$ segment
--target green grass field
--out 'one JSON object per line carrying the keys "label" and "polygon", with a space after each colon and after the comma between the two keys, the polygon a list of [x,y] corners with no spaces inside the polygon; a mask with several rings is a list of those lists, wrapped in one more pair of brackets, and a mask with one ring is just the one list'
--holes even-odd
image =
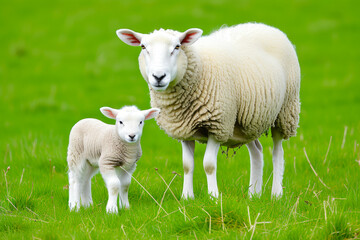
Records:
{"label": "green grass field", "polygon": [[[97,1],[93,0],[63,1],[25,1],[13,0],[0,3],[0,204],[0,239],[166,239],[173,238],[206,239],[360,239],[360,136],[360,49],[359,45],[360,31],[359,4],[357,0],[327,1],[298,0],[294,1],[267,1],[263,0],[219,1],[212,0],[190,1]],[[99,112],[101,106],[119,107],[133,103],[142,109],[150,108],[148,88],[138,69],[137,57],[140,49],[127,46],[117,38],[115,31],[120,28],[129,28],[141,32],[150,32],[161,27],[183,31],[192,27],[202,28],[205,35],[225,24],[231,25],[250,21],[261,22],[277,27],[285,32],[296,47],[302,71],[301,98],[302,106],[298,135],[283,144],[285,153],[284,196],[279,200],[272,200],[270,196],[272,179],[271,137],[260,138],[264,148],[264,193],[261,198],[249,199],[247,192],[249,181],[249,158],[246,147],[218,156],[218,185],[222,196],[217,203],[210,200],[207,194],[206,176],[202,168],[202,157],[206,146],[198,144],[195,153],[195,175],[194,184],[195,200],[187,201],[180,200],[183,179],[172,171],[182,174],[181,144],[170,138],[151,120],[146,123],[142,140],[143,155],[133,176],[162,205],[163,211],[134,179],[129,192],[130,210],[122,211],[117,215],[106,215],[107,190],[100,175],[94,177],[92,187],[94,206],[76,213],[69,213],[68,202],[66,152],[70,128],[80,119],[90,117],[113,123]],[[306,158],[304,150],[316,172],[316,176]]]}

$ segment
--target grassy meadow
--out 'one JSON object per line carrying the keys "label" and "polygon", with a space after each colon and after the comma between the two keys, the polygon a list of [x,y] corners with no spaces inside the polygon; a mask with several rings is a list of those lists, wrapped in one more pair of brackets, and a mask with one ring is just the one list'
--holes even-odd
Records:
{"label": "grassy meadow", "polygon": [[[0,2],[0,221],[0,239],[242,239],[360,239],[360,233],[360,49],[359,45],[360,33],[359,2],[355,0],[327,1],[298,0],[294,1],[236,0],[164,1],[122,1],[106,0],[48,1],[40,0],[28,1],[12,0]],[[154,120],[146,121],[142,141],[143,155],[133,176],[140,184],[133,180],[129,192],[130,209],[115,215],[106,214],[107,191],[100,174],[92,180],[93,206],[75,213],[68,210],[68,185],[66,155],[69,131],[78,120],[88,117],[98,118],[108,123],[113,123],[100,114],[99,107],[106,106],[118,108],[124,105],[136,105],[143,110],[150,107],[149,90],[139,71],[137,57],[140,49],[124,45],[114,32],[121,27],[147,33],[159,28],[172,28],[182,31],[194,27],[202,28],[207,35],[224,24],[231,25],[244,22],[262,22],[276,27],[285,32],[296,47],[302,71],[300,128],[297,136],[283,143],[285,154],[284,197],[276,201],[270,197],[272,179],[271,138],[264,136],[260,139],[264,149],[264,195],[260,198],[249,199],[247,192],[249,181],[249,157],[246,147],[218,155],[218,182],[221,198],[216,202],[210,200],[207,194],[206,176],[201,165],[205,146],[198,143],[195,150],[194,200],[181,201],[182,177],[181,144],[161,131]]]}

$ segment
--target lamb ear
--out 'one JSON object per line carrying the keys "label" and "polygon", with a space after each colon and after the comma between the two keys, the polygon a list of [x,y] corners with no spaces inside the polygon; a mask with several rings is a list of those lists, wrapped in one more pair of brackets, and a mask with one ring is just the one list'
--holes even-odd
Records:
{"label": "lamb ear", "polygon": [[193,28],[189,29],[180,35],[179,39],[181,44],[182,45],[187,46],[185,45],[190,45],[197,41],[201,36],[203,32],[201,29],[196,28]]}
{"label": "lamb ear", "polygon": [[142,111],[145,117],[145,120],[151,119],[155,117],[159,114],[160,110],[161,109],[156,108],[152,108],[148,110],[144,110]]}
{"label": "lamb ear", "polygon": [[105,116],[111,119],[116,119],[117,113],[118,115],[118,110],[108,107],[103,107],[101,108],[100,109],[100,110],[104,116]]}
{"label": "lamb ear", "polygon": [[120,29],[116,31],[117,36],[125,43],[131,46],[139,46],[141,42],[141,40],[143,36],[143,34],[134,32],[134,31],[127,29]]}

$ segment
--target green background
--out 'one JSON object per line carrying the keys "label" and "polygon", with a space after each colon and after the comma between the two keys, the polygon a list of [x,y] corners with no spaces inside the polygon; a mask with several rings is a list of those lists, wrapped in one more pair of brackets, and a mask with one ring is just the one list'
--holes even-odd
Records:
{"label": "green background", "polygon": [[[0,2],[0,239],[64,239],[179,238],[325,239],[360,238],[360,195],[359,191],[360,127],[360,50],[359,46],[360,32],[359,4],[357,0],[327,1],[298,0],[294,1],[217,1],[213,0],[193,1],[40,1],[24,1],[14,0]],[[140,32],[147,33],[159,28],[169,28],[181,31],[194,27],[201,28],[206,35],[224,25],[233,25],[245,22],[261,22],[282,29],[296,47],[302,72],[300,126],[297,136],[283,144],[285,152],[284,198],[273,201],[270,196],[272,178],[271,137],[260,138],[264,148],[264,193],[261,198],[249,199],[247,195],[249,180],[249,158],[246,148],[218,156],[218,185],[223,198],[216,203],[208,199],[205,174],[202,168],[204,145],[197,145],[195,154],[194,201],[178,201],[182,190],[182,177],[175,177],[170,188],[174,195],[167,188],[160,176],[168,183],[173,179],[173,170],[182,175],[181,145],[159,129],[154,120],[146,122],[142,139],[143,155],[133,176],[160,202],[165,191],[164,210],[158,214],[158,205],[134,180],[130,187],[129,198],[131,209],[115,215],[106,215],[107,192],[100,174],[93,179],[93,191],[94,207],[70,214],[68,207],[66,152],[69,131],[78,120],[88,117],[98,118],[108,123],[113,122],[101,115],[99,108],[103,106],[118,108],[124,105],[136,105],[143,110],[150,107],[149,90],[139,71],[137,57],[140,49],[125,45],[117,38],[115,31],[120,28],[128,28]],[[304,148],[318,175],[330,189],[325,187],[311,169],[304,153]]]}

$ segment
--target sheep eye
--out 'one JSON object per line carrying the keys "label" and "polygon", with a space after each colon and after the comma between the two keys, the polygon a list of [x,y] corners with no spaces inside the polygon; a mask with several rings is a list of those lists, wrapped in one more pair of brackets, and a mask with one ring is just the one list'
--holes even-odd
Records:
{"label": "sheep eye", "polygon": [[118,122],[122,125],[124,123],[121,121]]}
{"label": "sheep eye", "polygon": [[179,44],[177,45],[176,45],[173,51],[172,51],[170,55],[173,55],[175,51],[175,50],[179,50],[180,46]]}
{"label": "sheep eye", "polygon": [[141,47],[144,51],[146,48],[142,43]]}
{"label": "sheep eye", "polygon": [[144,121],[140,121],[140,126],[143,122]]}

